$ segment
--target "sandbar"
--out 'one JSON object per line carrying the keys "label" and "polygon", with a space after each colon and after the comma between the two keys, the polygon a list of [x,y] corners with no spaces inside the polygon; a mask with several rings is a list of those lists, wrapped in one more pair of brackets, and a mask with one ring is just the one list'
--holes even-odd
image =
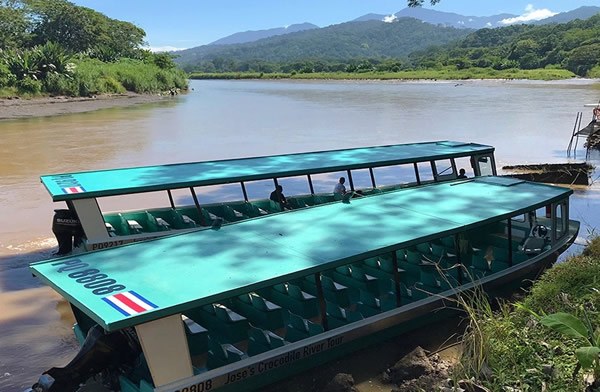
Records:
{"label": "sandbar", "polygon": [[26,99],[22,98],[10,98],[0,99],[0,120],[4,120],[28,118],[60,115],[86,112],[109,108],[129,106],[139,104],[157,102],[171,97],[166,95],[158,95],[128,93],[124,94],[106,95],[101,95],[90,97],[67,97],[61,96]]}

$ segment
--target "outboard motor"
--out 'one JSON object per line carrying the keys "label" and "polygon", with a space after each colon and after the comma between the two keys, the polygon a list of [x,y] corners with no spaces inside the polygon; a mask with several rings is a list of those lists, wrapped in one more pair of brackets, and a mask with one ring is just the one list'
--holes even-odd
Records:
{"label": "outboard motor", "polygon": [[[82,383],[99,373],[108,374],[117,374],[124,373],[132,368],[136,360],[140,357],[141,347],[135,333],[130,329],[107,333],[97,324],[89,330],[85,340],[79,352],[71,362],[62,368],[52,368],[45,372],[33,386],[25,392],[76,392]],[[110,388],[118,390],[118,381],[108,379]]]}
{"label": "outboard motor", "polygon": [[68,254],[72,251],[74,245],[76,247],[82,243],[84,234],[82,227],[78,218],[74,212],[68,209],[56,209],[53,219],[52,230],[58,242],[59,248],[56,254],[60,256]]}

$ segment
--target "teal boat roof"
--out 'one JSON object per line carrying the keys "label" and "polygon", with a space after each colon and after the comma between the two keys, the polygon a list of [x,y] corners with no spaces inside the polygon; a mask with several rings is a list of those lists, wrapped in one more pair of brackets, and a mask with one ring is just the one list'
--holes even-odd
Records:
{"label": "teal boat roof", "polygon": [[[354,199],[349,203],[338,202],[244,221],[215,230],[210,229],[124,246],[118,248],[39,262],[30,266],[32,272],[106,329],[113,330],[149,321],[278,283],[349,263],[489,222],[509,217],[568,197],[572,190],[507,178],[479,177],[470,180],[447,182]],[[140,297],[142,312],[129,314],[114,304],[114,294]],[[101,279],[111,279],[108,286],[102,286]]]}
{"label": "teal boat roof", "polygon": [[175,164],[83,172],[45,175],[41,176],[41,181],[55,201],[89,198],[208,185],[310,174],[369,167],[374,167],[463,156],[475,153],[487,153],[495,151],[493,147],[479,144],[448,141],[380,146],[282,155]]}

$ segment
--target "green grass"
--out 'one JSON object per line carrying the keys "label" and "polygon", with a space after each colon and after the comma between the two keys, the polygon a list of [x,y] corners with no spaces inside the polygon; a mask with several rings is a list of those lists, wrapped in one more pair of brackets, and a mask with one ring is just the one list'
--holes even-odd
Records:
{"label": "green grass", "polygon": [[524,70],[517,69],[499,70],[488,68],[472,68],[459,70],[454,67],[448,67],[440,70],[423,70],[392,72],[374,72],[352,73],[343,72],[329,73],[258,73],[254,72],[240,73],[190,73],[190,79],[297,79],[352,80],[458,80],[481,79],[519,79],[542,80],[554,80],[569,79],[577,76],[568,70],[556,69],[546,69]]}
{"label": "green grass", "polygon": [[[574,352],[582,343],[559,334],[540,324],[531,312],[541,315],[559,312],[567,312],[581,318],[584,307],[592,325],[600,328],[600,239],[596,238],[590,242],[585,254],[574,257],[549,269],[535,284],[524,299],[514,304],[505,303],[496,312],[490,312],[487,305],[482,305],[481,301],[471,302],[470,326],[465,336],[465,354],[455,372],[455,378],[473,377],[492,390],[503,390],[507,387],[516,388],[523,391],[554,391],[579,392],[584,389],[583,371],[572,377],[577,364]],[[480,371],[483,362],[493,371],[491,377],[484,378]],[[555,372],[551,375],[543,371],[544,365],[553,366]]]}

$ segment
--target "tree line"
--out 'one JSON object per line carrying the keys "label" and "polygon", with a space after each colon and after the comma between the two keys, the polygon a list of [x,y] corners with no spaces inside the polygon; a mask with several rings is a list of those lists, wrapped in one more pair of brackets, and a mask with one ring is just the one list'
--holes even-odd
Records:
{"label": "tree line", "polygon": [[85,95],[100,93],[121,93],[125,91],[150,92],[187,87],[186,75],[178,70],[170,54],[155,54],[143,49],[145,34],[144,30],[131,23],[109,18],[94,10],[76,5],[66,0],[0,0],[0,95],[44,94]]}

